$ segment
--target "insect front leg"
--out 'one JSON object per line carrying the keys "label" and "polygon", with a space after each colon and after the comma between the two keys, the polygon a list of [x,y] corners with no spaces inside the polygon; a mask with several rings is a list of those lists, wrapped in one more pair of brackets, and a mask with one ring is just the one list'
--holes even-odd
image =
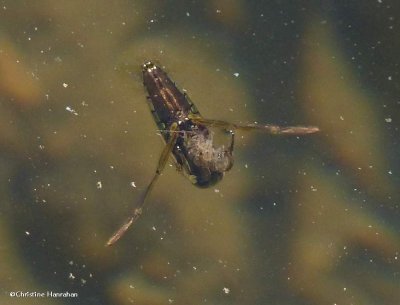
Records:
{"label": "insect front leg", "polygon": [[169,140],[163,150],[159,159],[157,168],[155,173],[150,183],[147,187],[140,200],[138,205],[134,208],[130,216],[125,222],[111,237],[107,242],[105,246],[110,246],[117,242],[135,221],[139,218],[142,213],[146,200],[150,194],[158,178],[162,172],[166,165],[169,157],[176,143],[179,133],[175,132],[178,128],[178,123],[173,123],[170,129],[171,132]]}
{"label": "insect front leg", "polygon": [[231,130],[229,131],[231,135],[231,143],[229,147],[229,152],[232,156],[233,154],[234,145],[235,139],[235,134],[234,130]]}
{"label": "insect front leg", "polygon": [[231,135],[231,142],[228,149],[226,150],[225,151],[225,157],[228,161],[225,167],[223,167],[223,171],[229,171],[232,167],[234,163],[233,151],[234,149],[235,135],[234,130],[229,130],[229,132]]}

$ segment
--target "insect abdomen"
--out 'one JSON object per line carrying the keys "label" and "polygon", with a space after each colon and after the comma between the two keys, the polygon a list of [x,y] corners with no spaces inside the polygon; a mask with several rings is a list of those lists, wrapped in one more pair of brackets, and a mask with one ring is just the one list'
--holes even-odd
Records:
{"label": "insect abdomen", "polygon": [[187,99],[185,95],[176,87],[174,83],[162,69],[151,62],[148,62],[143,65],[143,77],[144,85],[148,92],[153,114],[155,114],[156,121],[164,124],[168,128],[171,122],[178,121],[180,117],[183,117],[190,113],[192,105]]}

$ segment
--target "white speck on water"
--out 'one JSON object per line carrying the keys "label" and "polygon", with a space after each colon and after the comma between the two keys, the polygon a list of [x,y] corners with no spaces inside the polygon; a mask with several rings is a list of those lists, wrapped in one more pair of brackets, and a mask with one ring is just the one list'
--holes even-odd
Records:
{"label": "white speck on water", "polygon": [[68,278],[73,280],[74,278],[75,280],[75,275],[74,277],[73,273],[69,273],[69,274]]}
{"label": "white speck on water", "polygon": [[96,183],[97,189],[102,189],[102,183],[103,182],[99,181]]}
{"label": "white speck on water", "polygon": [[69,112],[77,116],[78,114],[72,107],[68,106],[67,105],[65,109]]}
{"label": "white speck on water", "polygon": [[154,225],[152,228],[153,231],[156,231],[156,227]]}
{"label": "white speck on water", "polygon": [[344,117],[342,116],[338,117],[340,118],[340,120],[344,121]]}
{"label": "white speck on water", "polygon": [[388,79],[390,82],[392,80],[392,76],[388,76],[387,80]]}
{"label": "white speck on water", "polygon": [[317,190],[318,189],[313,186],[310,187],[313,192],[316,192]]}
{"label": "white speck on water", "polygon": [[244,166],[247,170],[248,166],[248,165],[247,162]]}
{"label": "white speck on water", "polygon": [[134,181],[133,181],[130,183],[132,187],[136,188],[136,185]]}
{"label": "white speck on water", "polygon": [[225,288],[224,286],[223,291],[225,294],[229,294],[230,293],[230,289],[226,287]]}
{"label": "white speck on water", "polygon": [[67,83],[63,83],[63,87],[66,88],[68,87],[68,84]]}
{"label": "white speck on water", "polygon": [[239,77],[240,74],[237,72],[236,71],[233,75],[236,77]]}
{"label": "white speck on water", "polygon": [[388,117],[389,118],[385,118],[385,122],[390,123],[392,122],[392,118]]}
{"label": "white speck on water", "polygon": [[186,12],[186,16],[189,17],[190,17],[190,13],[188,12]]}
{"label": "white speck on water", "polygon": [[30,234],[30,232],[29,231],[25,231],[25,233],[28,237]]}
{"label": "white speck on water", "polygon": [[391,170],[389,170],[388,173],[390,175],[392,175],[393,174]]}
{"label": "white speck on water", "polygon": [[214,189],[215,194],[216,193],[219,193],[221,191],[218,189]]}

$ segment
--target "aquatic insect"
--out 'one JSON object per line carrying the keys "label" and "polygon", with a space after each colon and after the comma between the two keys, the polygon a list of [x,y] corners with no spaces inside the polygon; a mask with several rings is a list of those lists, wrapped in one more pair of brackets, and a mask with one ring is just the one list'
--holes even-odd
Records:
{"label": "aquatic insect", "polygon": [[[184,173],[195,186],[205,188],[213,185],[222,179],[225,172],[231,169],[233,162],[233,155],[235,130],[257,130],[271,134],[303,135],[317,132],[320,128],[312,126],[299,126],[283,127],[275,125],[260,125],[254,124],[240,125],[224,121],[207,119],[202,116],[186,94],[179,90],[163,69],[151,62],[146,62],[142,68],[144,85],[148,92],[149,105],[155,121],[166,143],[159,159],[155,174],[140,199],[138,204],[124,224],[113,234],[106,244],[108,246],[114,244],[142,214],[143,207],[158,178],[167,164],[168,159],[172,155],[176,167]],[[215,147],[213,143],[213,134],[210,127],[223,129],[230,132],[231,139],[228,147]]]}

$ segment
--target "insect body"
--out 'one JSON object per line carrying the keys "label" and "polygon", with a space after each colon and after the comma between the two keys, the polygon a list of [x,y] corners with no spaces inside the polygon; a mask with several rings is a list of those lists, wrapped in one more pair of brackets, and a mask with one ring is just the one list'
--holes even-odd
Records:
{"label": "insect body", "polygon": [[[229,170],[233,164],[234,130],[259,130],[271,134],[283,134],[300,135],[318,132],[318,127],[305,127],[301,126],[287,127],[282,127],[274,125],[258,125],[252,124],[240,125],[218,120],[211,120],[202,117],[197,109],[185,93],[181,92],[163,70],[152,62],[148,62],[143,65],[143,81],[148,93],[148,98],[151,111],[158,127],[161,132],[166,144],[161,154],[156,171],[150,183],[141,197],[138,205],[127,220],[113,236],[106,242],[108,246],[114,244],[140,216],[146,200],[171,155],[172,155],[176,166],[186,175],[193,184],[199,187],[209,187],[221,180],[225,172]],[[209,127],[221,128],[230,132],[231,138],[229,147],[215,147],[213,143],[213,134]]]}
{"label": "insect body", "polygon": [[173,133],[177,133],[175,141],[172,148],[172,154],[176,162],[176,165],[184,171],[195,185],[201,187],[207,187],[214,184],[223,178],[223,173],[231,168],[233,161],[232,155],[233,145],[233,132],[232,135],[232,143],[228,151],[222,147],[218,148],[214,148],[212,141],[213,135],[206,125],[195,121],[195,117],[201,117],[199,111],[189,99],[186,94],[180,92],[172,81],[162,69],[150,62],[144,65],[143,70],[143,76],[144,84],[148,91],[149,95],[148,99],[153,116],[166,142],[172,139]]}

